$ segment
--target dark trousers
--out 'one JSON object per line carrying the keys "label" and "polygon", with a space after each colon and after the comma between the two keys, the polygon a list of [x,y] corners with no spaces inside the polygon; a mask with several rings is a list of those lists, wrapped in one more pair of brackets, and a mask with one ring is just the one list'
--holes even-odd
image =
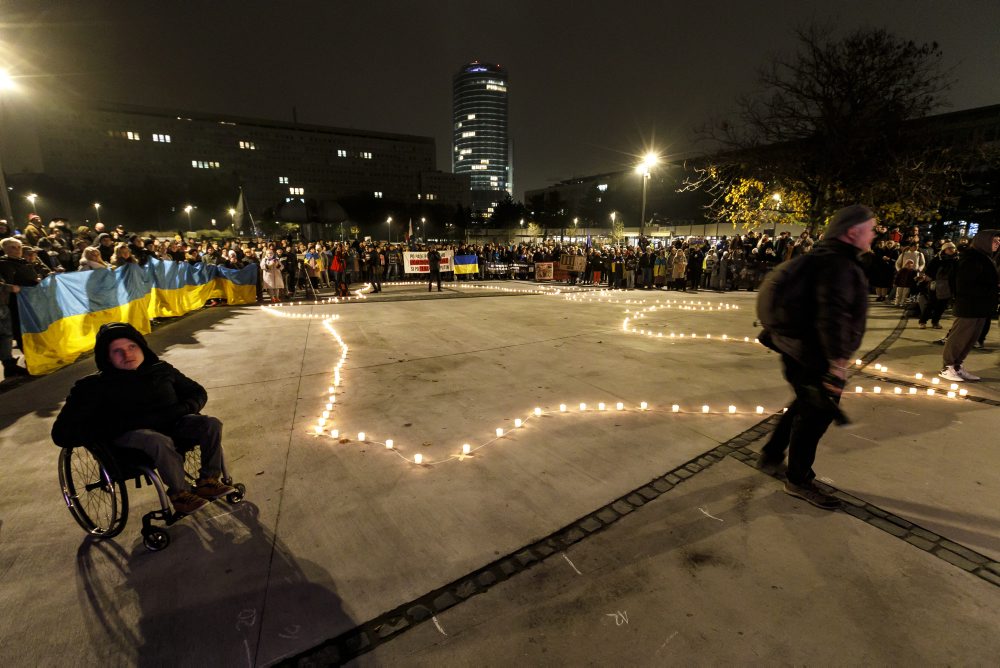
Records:
{"label": "dark trousers", "polygon": [[935,325],[939,324],[940,319],[948,305],[950,299],[938,299],[936,296],[928,295],[926,307],[922,311],[919,320],[919,324],[925,324],[929,320]]}
{"label": "dark trousers", "polygon": [[431,291],[433,284],[436,280],[438,292],[442,290],[441,285],[441,275],[440,271],[434,271],[432,270],[429,275],[428,291]]}
{"label": "dark trousers", "polygon": [[988,318],[981,318],[956,317],[948,334],[943,355],[944,366],[962,366],[974,344],[978,339]]}
{"label": "dark trousers", "polygon": [[116,447],[129,448],[144,452],[153,462],[163,482],[171,493],[176,493],[191,487],[185,482],[184,469],[184,452],[195,444],[201,449],[201,478],[218,477],[223,471],[223,453],[221,440],[222,424],[217,418],[194,414],[182,416],[170,435],[148,429],[133,430],[120,435],[113,443]]}
{"label": "dark trousers", "polygon": [[[822,374],[806,367],[787,355],[782,354],[785,379],[791,384],[796,396],[782,416],[774,432],[762,451],[766,460],[772,462],[782,462],[786,449],[788,453],[787,479],[794,484],[801,485],[811,482],[816,476],[812,468],[819,441],[833,420],[833,412],[816,401],[816,389],[822,387]],[[839,396],[834,401],[839,404]]]}

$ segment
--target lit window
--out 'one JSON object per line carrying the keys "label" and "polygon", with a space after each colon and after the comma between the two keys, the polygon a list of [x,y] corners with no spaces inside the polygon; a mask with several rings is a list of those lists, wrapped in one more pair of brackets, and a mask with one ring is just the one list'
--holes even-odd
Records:
{"label": "lit window", "polygon": [[198,165],[198,161],[194,160],[192,160],[192,167],[196,168],[200,165]]}
{"label": "lit window", "polygon": [[481,159],[480,164],[487,165],[489,164],[489,160],[487,159]]}
{"label": "lit window", "polygon": [[429,200],[434,200],[436,199],[436,195],[431,193],[429,193],[426,195],[426,199]]}
{"label": "lit window", "polygon": [[485,165],[477,164],[476,165],[472,165],[471,168],[473,170],[485,170],[489,168]]}
{"label": "lit window", "polygon": [[467,148],[459,150],[461,155],[466,155],[471,154],[472,150],[473,149]]}
{"label": "lit window", "polygon": [[489,90],[501,92],[506,92],[506,87],[500,85],[492,84],[487,84],[485,89]]}
{"label": "lit window", "polygon": [[254,142],[239,140],[239,148],[247,150],[255,150],[255,146]]}
{"label": "lit window", "polygon": [[290,186],[289,191],[291,195],[304,195],[304,188],[302,187],[291,187]]}
{"label": "lit window", "polygon": [[165,143],[170,143],[171,139],[170,135],[158,134],[152,134],[152,141],[156,142]]}
{"label": "lit window", "polygon": [[337,156],[346,158],[347,156],[347,150],[343,149],[338,149],[337,152]]}
{"label": "lit window", "polygon": [[278,179],[279,184],[286,184],[286,186],[289,182],[289,177],[285,176],[279,176]]}
{"label": "lit window", "polygon": [[381,191],[374,191],[373,196],[376,198],[383,198],[383,192]]}
{"label": "lit window", "polygon": [[130,131],[127,131],[125,134],[127,139],[138,141],[142,139],[139,133]]}
{"label": "lit window", "polygon": [[462,125],[462,123],[460,122],[456,122],[455,125],[455,129],[461,129]]}
{"label": "lit window", "polygon": [[597,184],[597,189],[602,192],[603,192],[607,191],[608,185],[606,184],[599,184],[598,186]]}
{"label": "lit window", "polygon": [[372,153],[370,152],[361,152],[361,157],[365,159],[372,159]]}
{"label": "lit window", "polygon": [[466,131],[462,133],[462,137],[465,138],[472,137],[476,136],[476,135],[475,131]]}
{"label": "lit window", "polygon": [[472,113],[474,114],[468,114],[467,116],[467,120],[475,120],[476,118],[476,114]]}

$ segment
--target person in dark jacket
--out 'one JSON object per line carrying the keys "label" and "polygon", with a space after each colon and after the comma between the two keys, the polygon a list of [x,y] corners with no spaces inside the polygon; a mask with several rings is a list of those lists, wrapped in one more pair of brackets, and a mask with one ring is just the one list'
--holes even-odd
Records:
{"label": "person in dark jacket", "polygon": [[[234,492],[234,488],[220,481],[223,453],[221,440],[222,422],[216,418],[199,414],[208,399],[205,389],[168,363],[159,359],[136,329],[127,323],[108,323],[99,328],[94,349],[98,372],[76,382],[72,389],[52,428],[52,440],[61,447],[77,447],[94,444],[139,450],[150,457],[163,480],[175,511],[186,514],[195,511],[207,502]],[[179,449],[178,444],[195,444],[200,445],[202,468],[194,489],[185,481],[183,449]]]}
{"label": "person in dark jacket", "polygon": [[809,263],[808,271],[801,275],[806,303],[798,312],[796,326],[780,331],[763,330],[760,341],[781,354],[785,376],[795,392],[795,396],[759,456],[758,465],[761,470],[774,474],[780,471],[787,449],[788,457],[786,492],[823,509],[834,509],[840,506],[839,500],[815,486],[813,465],[819,440],[839,411],[838,405],[846,379],[848,361],[860,345],[866,324],[868,286],[858,255],[869,250],[875,234],[875,215],[867,206],[854,205],[840,210],[833,217],[822,242],[816,244],[813,251],[798,261]]}
{"label": "person in dark jacket", "polygon": [[1000,230],[985,230],[978,233],[961,256],[955,269],[955,297],[953,309],[954,320],[946,341],[943,356],[944,367],[938,376],[953,382],[972,381],[981,379],[964,369],[964,361],[979,337],[987,321],[992,318],[996,310],[998,298],[998,270],[991,257],[1000,249]]}
{"label": "person in dark jacket", "polygon": [[941,246],[940,253],[926,263],[926,275],[934,289],[928,288],[926,306],[922,309],[919,319],[919,328],[925,329],[929,319],[934,329],[941,329],[940,319],[951,299],[954,294],[955,272],[958,259],[955,243],[947,242]]}
{"label": "person in dark jacket", "polygon": [[429,274],[428,291],[432,291],[432,285],[436,280],[438,292],[442,291],[440,267],[441,256],[436,245],[432,245],[427,254],[429,269]]}

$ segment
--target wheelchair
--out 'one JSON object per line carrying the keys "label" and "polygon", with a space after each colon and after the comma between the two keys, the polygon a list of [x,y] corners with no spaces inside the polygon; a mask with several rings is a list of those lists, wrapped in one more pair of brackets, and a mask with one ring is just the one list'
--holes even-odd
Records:
{"label": "wheelchair", "polygon": [[[166,529],[186,515],[172,511],[164,486],[149,457],[139,451],[120,448],[112,449],[98,445],[62,448],[59,458],[59,479],[64,500],[73,518],[89,535],[99,539],[108,539],[119,535],[127,523],[129,511],[127,483],[134,481],[136,490],[144,483],[156,489],[161,507],[143,515],[141,532],[144,546],[151,551],[163,551],[170,543],[170,536]],[[183,448],[185,476],[193,481],[198,477],[200,466],[200,449],[191,444]],[[230,505],[239,503],[244,499],[246,489],[243,483],[233,483],[223,460],[221,480],[237,490],[225,496]]]}

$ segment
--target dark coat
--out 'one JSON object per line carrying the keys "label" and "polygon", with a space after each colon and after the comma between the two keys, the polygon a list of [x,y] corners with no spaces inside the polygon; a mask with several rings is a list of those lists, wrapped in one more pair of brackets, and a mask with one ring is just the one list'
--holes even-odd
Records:
{"label": "dark coat", "polygon": [[978,247],[975,241],[984,235],[980,234],[969,248],[963,252],[955,270],[955,298],[953,309],[954,317],[979,318],[990,318],[994,316],[998,300],[998,271],[990,256]]}
{"label": "dark coat", "polygon": [[822,373],[828,370],[827,361],[850,358],[860,346],[866,326],[868,295],[867,281],[858,257],[858,249],[843,241],[833,239],[818,242],[808,256],[810,265],[808,276],[801,277],[812,284],[805,286],[803,307],[799,312],[798,335],[780,335],[772,332],[773,347],[807,367]]}
{"label": "dark coat", "polygon": [[[151,429],[169,435],[181,416],[199,413],[207,401],[207,393],[201,385],[185,376],[168,363],[160,360],[149,348],[142,336],[130,325],[116,323],[100,328],[95,346],[95,358],[99,372],[76,381],[52,429],[52,439],[59,447],[73,447],[97,443],[107,444],[126,432],[138,429]],[[122,371],[113,367],[108,356],[108,345],[117,338],[131,338],[143,348],[144,362],[135,371]]]}

